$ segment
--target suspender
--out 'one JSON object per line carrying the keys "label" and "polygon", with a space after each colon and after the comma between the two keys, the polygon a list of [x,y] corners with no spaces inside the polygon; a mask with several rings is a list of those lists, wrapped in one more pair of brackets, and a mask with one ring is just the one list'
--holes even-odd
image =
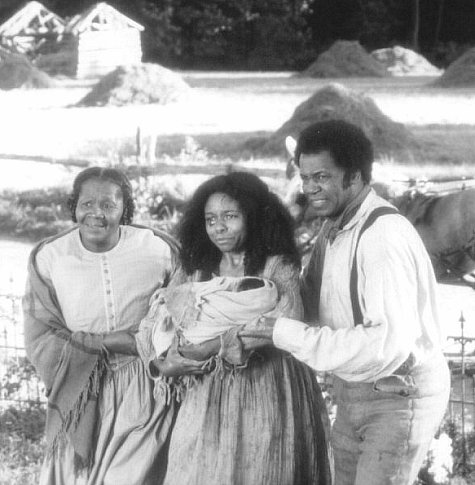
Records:
{"label": "suspender", "polygon": [[356,243],[353,261],[350,276],[350,295],[353,314],[354,324],[358,325],[363,323],[363,317],[358,296],[358,283],[357,260],[357,251],[360,239],[365,230],[371,226],[379,216],[390,214],[399,214],[398,210],[392,207],[383,207],[385,206],[374,209],[364,223],[358,235]]}

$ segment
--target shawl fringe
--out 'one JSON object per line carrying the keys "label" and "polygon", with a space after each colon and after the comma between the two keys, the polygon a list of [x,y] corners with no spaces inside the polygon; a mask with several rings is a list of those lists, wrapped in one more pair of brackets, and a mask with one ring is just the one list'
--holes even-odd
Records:
{"label": "shawl fringe", "polygon": [[[86,406],[91,397],[96,400],[99,395],[102,379],[107,368],[103,359],[99,359],[89,378],[87,386],[83,389],[74,405],[62,423],[61,427],[46,450],[46,458],[51,459],[55,456],[60,456],[64,451],[68,434],[76,429],[82,415],[84,414]],[[74,452],[74,470],[76,474],[91,470],[94,463],[94,456],[91,449],[89,456],[85,459],[78,454]]]}

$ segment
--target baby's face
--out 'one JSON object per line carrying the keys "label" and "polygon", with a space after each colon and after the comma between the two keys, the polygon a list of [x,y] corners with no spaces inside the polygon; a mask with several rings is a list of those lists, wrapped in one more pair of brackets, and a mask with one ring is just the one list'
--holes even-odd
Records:
{"label": "baby's face", "polygon": [[264,286],[264,284],[262,280],[258,278],[254,278],[248,277],[249,278],[244,278],[239,284],[236,290],[237,292],[260,288]]}

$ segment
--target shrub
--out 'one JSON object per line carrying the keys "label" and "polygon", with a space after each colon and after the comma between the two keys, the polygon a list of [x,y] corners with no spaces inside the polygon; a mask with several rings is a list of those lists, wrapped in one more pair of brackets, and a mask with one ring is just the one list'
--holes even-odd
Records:
{"label": "shrub", "polygon": [[52,188],[48,189],[39,189],[17,193],[6,191],[0,195],[0,233],[15,237],[25,237],[31,240],[36,241],[64,230],[71,225],[69,211],[66,204],[68,194],[64,188]]}
{"label": "shrub", "polygon": [[41,442],[30,440],[16,434],[8,434],[0,433],[0,485],[33,485],[38,483],[42,459],[43,459],[43,446]]}

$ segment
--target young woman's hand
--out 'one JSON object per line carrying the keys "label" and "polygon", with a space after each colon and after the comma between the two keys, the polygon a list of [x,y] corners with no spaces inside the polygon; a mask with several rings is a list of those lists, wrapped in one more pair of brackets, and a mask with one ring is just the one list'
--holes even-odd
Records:
{"label": "young woman's hand", "polygon": [[118,331],[116,332],[109,333],[104,336],[103,345],[107,351],[111,352],[124,354],[129,355],[138,355],[135,338],[135,331]]}
{"label": "young woman's hand", "polygon": [[183,343],[179,346],[179,353],[184,357],[195,360],[200,361],[204,361],[208,359],[212,356],[218,354],[221,345],[219,336],[218,337],[199,344]]}
{"label": "young woman's hand", "polygon": [[178,341],[175,337],[165,357],[156,359],[153,362],[154,367],[163,375],[167,377],[174,377],[187,374],[198,375],[204,374],[203,366],[204,362],[191,359],[182,356],[179,351],[178,346]]}

